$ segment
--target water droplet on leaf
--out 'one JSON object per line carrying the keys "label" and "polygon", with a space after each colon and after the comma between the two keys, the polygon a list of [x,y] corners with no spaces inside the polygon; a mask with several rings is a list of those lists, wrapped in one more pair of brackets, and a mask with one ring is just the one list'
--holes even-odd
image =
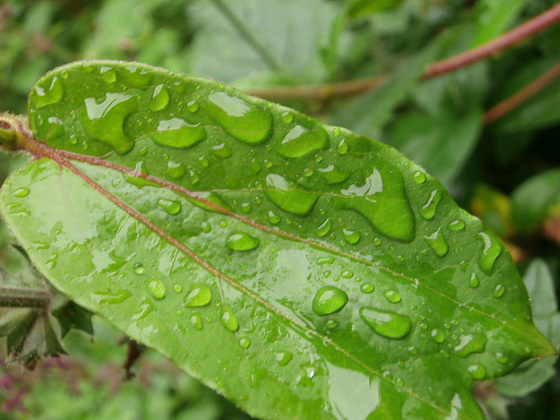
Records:
{"label": "water droplet on leaf", "polygon": [[420,184],[424,183],[426,179],[426,175],[422,172],[420,171],[418,171],[414,173],[413,178],[415,182],[415,183]]}
{"label": "water droplet on leaf", "polygon": [[166,108],[169,102],[170,97],[168,89],[164,85],[160,84],[160,85],[156,86],[154,90],[151,103],[149,105],[149,109],[153,111],[160,111]]}
{"label": "water droplet on leaf", "polygon": [[402,298],[399,292],[395,290],[389,290],[385,292],[385,296],[388,301],[392,303],[399,303],[402,299]]}
{"label": "water droplet on leaf", "polygon": [[237,251],[249,251],[254,249],[258,247],[260,243],[259,239],[245,233],[241,232],[235,232],[229,236],[226,242],[227,247],[232,250]]}
{"label": "water droplet on leaf", "polygon": [[483,247],[479,256],[478,261],[479,266],[484,273],[491,275],[493,271],[494,264],[496,260],[501,253],[502,249],[498,241],[493,239],[487,232],[481,232],[476,235],[482,242]]}
{"label": "water droplet on leaf", "polygon": [[196,286],[192,288],[185,298],[185,303],[187,307],[200,307],[205,306],[209,304],[211,300],[211,292],[208,286],[204,285]]}
{"label": "water droplet on leaf", "polygon": [[435,215],[437,206],[443,196],[440,190],[433,190],[427,202],[423,206],[418,209],[422,217],[427,220],[432,220]]}
{"label": "water droplet on leaf", "polygon": [[465,227],[466,226],[464,221],[460,220],[456,220],[452,222],[451,222],[448,227],[451,230],[456,231],[464,229]]}
{"label": "water droplet on leaf", "polygon": [[343,291],[336,287],[330,286],[326,286],[319,289],[316,293],[313,299],[312,306],[313,311],[319,316],[323,316],[338,312],[345,306],[348,300],[348,295]]}
{"label": "water droplet on leaf", "polygon": [[266,182],[268,187],[265,192],[266,196],[275,204],[282,209],[291,213],[298,215],[305,215],[309,213],[313,207],[319,196],[318,194],[305,190],[300,187],[296,187],[281,176],[276,174],[269,174],[266,179]]}
{"label": "water droplet on leaf", "polygon": [[486,376],[486,368],[481,364],[475,364],[468,367],[468,370],[471,374],[473,378],[477,380],[481,380],[485,378]]}
{"label": "water droplet on leaf", "polygon": [[222,312],[221,321],[228,331],[233,332],[235,332],[239,330],[239,325],[237,320],[234,314],[228,304],[224,304],[222,307]]}
{"label": "water droplet on leaf", "polygon": [[480,284],[480,281],[476,273],[472,273],[470,278],[469,281],[469,287],[473,288],[477,288]]}
{"label": "water droplet on leaf", "polygon": [[360,316],[365,323],[373,329],[378,334],[384,337],[394,339],[400,339],[406,337],[412,329],[412,321],[406,316],[390,311],[386,311],[370,307],[362,307],[360,310]]}
{"label": "water droplet on leaf", "polygon": [[192,313],[190,317],[190,321],[194,328],[198,330],[202,330],[203,328],[203,324],[202,319],[200,313],[196,312],[194,313]]}
{"label": "water droplet on leaf", "polygon": [[442,257],[446,255],[448,251],[448,245],[444,238],[440,228],[429,236],[425,236],[425,239],[438,257]]}
{"label": "water droplet on leaf", "polygon": [[375,288],[373,284],[369,283],[364,283],[360,288],[362,292],[368,294],[373,292]]}
{"label": "water droplet on leaf", "polygon": [[38,108],[41,108],[48,105],[59,103],[62,99],[64,95],[64,87],[62,81],[55,76],[49,80],[45,80],[41,81],[41,86],[37,85],[35,88],[36,97],[35,98],[35,102]]}
{"label": "water droplet on leaf", "polygon": [[30,192],[30,189],[25,187],[21,187],[15,190],[14,190],[12,194],[13,196],[22,198],[28,196]]}
{"label": "water droplet on leaf", "polygon": [[493,295],[495,298],[499,298],[504,294],[505,290],[505,286],[502,284],[498,284],[495,288]]}
{"label": "water droplet on leaf", "polygon": [[160,300],[164,298],[166,294],[165,285],[160,280],[156,279],[151,279],[146,282],[147,287],[149,292],[155,299]]}
{"label": "water droplet on leaf", "polygon": [[275,358],[279,365],[280,366],[285,367],[291,361],[293,357],[293,353],[286,351],[282,351],[284,352],[279,352],[275,353]]}
{"label": "water droplet on leaf", "polygon": [[180,163],[177,163],[172,161],[168,161],[167,166],[167,173],[171,178],[175,179],[179,179],[181,178],[185,175],[186,171],[185,167]]}
{"label": "water droplet on leaf", "polygon": [[326,132],[322,129],[319,128],[311,129],[306,128],[300,125],[295,125],[284,138],[281,143],[277,145],[276,150],[280,155],[286,158],[297,158],[328,148],[329,144],[328,138]]}
{"label": "water droplet on leaf", "polygon": [[444,342],[446,336],[444,331],[439,329],[435,329],[431,331],[431,336],[432,338],[435,342],[440,344]]}
{"label": "water droplet on leaf", "polygon": [[468,334],[464,335],[460,335],[459,342],[454,348],[454,350],[459,357],[466,357],[474,353],[480,353],[484,352],[487,341],[486,336],[481,334]]}
{"label": "water droplet on leaf", "polygon": [[244,349],[248,349],[249,348],[251,344],[251,340],[248,338],[241,338],[239,341],[240,346]]}
{"label": "water droplet on leaf", "polygon": [[317,234],[322,237],[328,234],[331,228],[332,224],[332,223],[330,219],[327,219],[321,223],[316,230]]}
{"label": "water droplet on leaf", "polygon": [[180,213],[182,209],[182,206],[180,202],[175,200],[172,200],[164,198],[160,198],[159,200],[158,198],[158,205],[164,209],[169,215],[176,215]]}
{"label": "water droplet on leaf", "polygon": [[192,125],[179,118],[174,118],[167,120],[161,120],[155,133],[151,134],[151,139],[156,143],[160,145],[175,148],[189,148],[206,139],[206,129],[200,124]]}

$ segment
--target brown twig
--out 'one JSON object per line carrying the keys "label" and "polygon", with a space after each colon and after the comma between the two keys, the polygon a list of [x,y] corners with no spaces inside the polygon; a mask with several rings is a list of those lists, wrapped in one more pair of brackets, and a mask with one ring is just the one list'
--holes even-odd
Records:
{"label": "brown twig", "polygon": [[541,76],[522,89],[496,105],[485,113],[483,117],[483,124],[487,125],[492,123],[530,99],[560,77],[560,62],[559,62]]}
{"label": "brown twig", "polygon": [[[424,80],[448,73],[482,60],[514,46],[560,21],[560,5],[556,5],[536,17],[495,39],[468,51],[432,64],[420,78]],[[315,86],[274,87],[252,88],[243,90],[248,94],[271,100],[301,99],[324,100],[334,97],[342,97],[362,93],[380,86],[388,79],[388,75],[380,75],[372,78],[360,80],[326,84]]]}

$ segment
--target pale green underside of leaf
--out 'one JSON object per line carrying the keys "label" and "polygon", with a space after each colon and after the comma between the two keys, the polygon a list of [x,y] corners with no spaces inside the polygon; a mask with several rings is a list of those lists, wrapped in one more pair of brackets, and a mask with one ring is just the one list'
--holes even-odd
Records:
{"label": "pale green underside of leaf", "polygon": [[101,315],[134,339],[159,350],[178,365],[255,416],[266,418],[434,418],[483,418],[470,390],[473,380],[501,376],[529,357],[554,353],[554,349],[532,324],[526,289],[498,238],[455,204],[439,182],[391,148],[319,122],[287,108],[245,96],[219,84],[137,64],[89,61],[60,68],[41,79],[30,97],[30,124],[38,139],[61,151],[31,162],[10,176],[0,194],[2,214],[37,266],[54,285],[83,306]]}

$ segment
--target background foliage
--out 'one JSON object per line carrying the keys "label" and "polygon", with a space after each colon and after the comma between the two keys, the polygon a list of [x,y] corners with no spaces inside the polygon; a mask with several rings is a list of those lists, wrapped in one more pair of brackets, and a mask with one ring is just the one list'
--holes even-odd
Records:
{"label": "background foliage", "polygon": [[[484,123],[485,112],[532,82],[557,63],[560,56],[560,25],[551,28],[493,58],[429,80],[418,81],[427,64],[484,43],[555,5],[553,0],[470,1],[464,0],[386,0],[382,1],[344,0],[190,0],[31,1],[9,0],[0,4],[0,109],[22,114],[30,88],[43,73],[58,65],[86,57],[136,60],[199,76],[213,78],[297,109],[395,146],[442,181],[461,205],[478,216],[506,242],[524,277],[530,291],[537,325],[556,345],[560,345],[560,324],[556,296],[559,269],[560,217],[560,180],[558,147],[560,80],[492,124]],[[63,342],[70,357],[41,361],[32,373],[22,372],[19,367],[2,368],[0,380],[1,418],[153,418],[244,418],[243,414],[148,350],[133,369],[138,374],[131,381],[124,381],[125,346],[118,346],[119,335],[101,320],[94,318],[95,340],[76,330],[67,334]],[[478,396],[493,418],[555,418],[560,381],[554,359],[528,362],[511,376],[477,387]],[[10,283],[16,277],[35,287],[42,281],[13,246],[9,233],[0,224],[0,280]],[[308,86],[374,77],[389,74],[389,80],[379,88],[346,97]],[[0,155],[0,180],[26,158]]]}

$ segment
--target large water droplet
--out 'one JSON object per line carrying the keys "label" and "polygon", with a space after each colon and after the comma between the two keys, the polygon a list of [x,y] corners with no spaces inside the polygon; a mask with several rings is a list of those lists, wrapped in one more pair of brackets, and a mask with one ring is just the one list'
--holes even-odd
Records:
{"label": "large water droplet", "polygon": [[319,195],[310,191],[305,190],[300,187],[296,187],[281,176],[276,174],[269,174],[266,179],[266,182],[268,187],[265,191],[266,196],[275,204],[282,209],[291,213],[298,215],[305,215],[309,213],[319,197]]}
{"label": "large water droplet", "polygon": [[346,304],[348,300],[348,295],[343,291],[336,287],[330,286],[326,286],[319,289],[314,296],[312,303],[312,310],[318,315],[323,316],[339,312]]}
{"label": "large water droplet", "polygon": [[222,312],[221,321],[228,331],[235,332],[239,330],[239,324],[233,312],[228,304],[224,304],[222,307]]}
{"label": "large water droplet", "polygon": [[136,65],[132,64],[125,69],[121,69],[119,75],[122,82],[129,87],[144,87],[150,85],[153,78],[153,73],[146,69]]}
{"label": "large water droplet", "polygon": [[206,139],[206,129],[200,124],[192,125],[179,118],[172,118],[172,119],[160,121],[157,129],[158,131],[150,136],[154,142],[160,145],[175,148],[188,148]]}
{"label": "large water droplet", "polygon": [[272,118],[270,113],[265,107],[258,107],[234,96],[232,96],[225,92],[216,92],[208,96],[207,108],[209,115],[231,135],[241,141],[251,144],[255,144],[260,143],[268,139],[271,133],[272,123]]}
{"label": "large water droplet", "polygon": [[331,228],[332,224],[331,220],[329,219],[327,219],[321,223],[317,228],[316,231],[318,235],[322,237],[328,234]]}
{"label": "large water droplet", "polygon": [[169,215],[175,215],[179,214],[182,209],[182,206],[180,202],[175,200],[172,200],[164,198],[160,198],[159,200],[158,198],[158,205],[164,209]]}
{"label": "large water droplet", "polygon": [[282,351],[284,352],[279,352],[275,353],[275,358],[279,365],[283,367],[287,365],[292,360],[293,356],[292,352],[286,351]]}
{"label": "large water droplet", "polygon": [[193,313],[192,313],[190,317],[190,321],[194,328],[198,330],[202,330],[203,328],[203,324],[201,315],[197,312]]}
{"label": "large water droplet", "polygon": [[318,169],[319,176],[324,179],[327,183],[331,185],[340,183],[346,180],[350,176],[350,172],[342,170],[338,168],[334,165],[330,165],[327,167]]}
{"label": "large water droplet", "polygon": [[174,179],[178,179],[182,178],[185,174],[186,173],[186,169],[181,163],[177,163],[172,161],[168,161],[167,164],[167,173],[170,177]]}
{"label": "large water droplet", "polygon": [[185,303],[187,307],[201,307],[205,306],[209,304],[211,300],[211,292],[208,286],[204,285],[196,286],[192,288],[185,298]]}
{"label": "large water droplet", "polygon": [[437,256],[442,257],[446,255],[448,251],[448,245],[444,238],[440,228],[432,234],[428,236],[425,236],[425,239],[428,243]]}
{"label": "large water droplet", "polygon": [[104,66],[99,69],[100,76],[103,81],[110,84],[114,83],[117,79],[117,75],[113,67]]}
{"label": "large water droplet", "polygon": [[361,317],[365,323],[369,326],[378,334],[384,337],[394,339],[400,339],[406,337],[412,329],[412,321],[406,316],[390,311],[385,311],[370,307],[362,307],[359,312]]}
{"label": "large water droplet", "polygon": [[359,241],[360,237],[360,233],[358,231],[354,231],[346,229],[343,229],[343,235],[346,241],[351,244],[355,244]]}
{"label": "large water droplet", "polygon": [[464,229],[465,227],[466,226],[464,221],[460,220],[456,220],[452,222],[451,222],[448,227],[451,230],[456,231]]}
{"label": "large water droplet", "polygon": [[486,336],[481,334],[468,334],[464,335],[461,335],[459,339],[461,341],[454,348],[454,350],[459,357],[466,357],[473,353],[480,353],[484,352],[487,341]]}
{"label": "large water droplet", "polygon": [[89,98],[85,99],[85,108],[80,112],[82,124],[87,134],[92,138],[100,141],[110,146],[120,154],[124,154],[130,151],[134,145],[134,141],[126,136],[124,130],[124,124],[126,117],[137,110],[137,103],[136,98],[130,95],[121,93],[107,93],[103,101],[99,102],[94,98]]}
{"label": "large water droplet", "polygon": [[418,184],[420,184],[424,183],[426,179],[426,175],[421,171],[416,171],[413,176],[414,181]]}
{"label": "large water droplet", "polygon": [[476,273],[472,273],[470,278],[469,281],[469,287],[473,288],[477,288],[480,284],[480,281]]}
{"label": "large water droplet", "polygon": [[392,303],[399,303],[402,299],[402,298],[399,292],[395,290],[389,290],[385,292],[385,296],[388,301]]}
{"label": "large water droplet", "polygon": [[433,329],[431,332],[431,336],[432,338],[435,342],[440,344],[444,342],[446,335],[444,331],[440,329]]}
{"label": "large water droplet", "polygon": [[108,304],[118,304],[123,302],[127,299],[133,295],[128,291],[123,289],[113,293],[108,289],[105,291],[99,292],[95,292],[94,295],[98,295],[103,296],[97,301],[101,304],[105,303]]}
{"label": "large water droplet", "polygon": [[36,97],[35,95],[35,102],[38,108],[41,108],[48,105],[55,104],[61,101],[64,95],[64,89],[62,81],[55,76],[50,80],[41,82],[41,85],[37,85],[35,88]]}
{"label": "large water droplet", "polygon": [[482,271],[489,275],[491,275],[493,271],[494,264],[499,255],[501,254],[502,250],[500,243],[492,238],[487,232],[481,232],[476,235],[482,241],[483,247],[480,255],[478,259],[478,264]]}
{"label": "large water droplet", "polygon": [[229,236],[226,242],[227,247],[232,250],[237,251],[249,251],[254,249],[258,247],[260,243],[259,239],[245,233],[241,232],[235,232]]}
{"label": "large water droplet", "polygon": [[223,143],[218,145],[213,146],[210,150],[211,153],[216,156],[224,159],[229,157],[232,155],[232,151],[230,147],[227,144]]}
{"label": "large water droplet", "polygon": [[470,366],[469,365],[468,370],[474,379],[479,380],[483,380],[486,376],[486,368],[481,364],[474,364]]}
{"label": "large water droplet", "polygon": [[12,195],[16,197],[22,198],[28,196],[30,192],[30,189],[26,187],[21,187],[13,191]]}
{"label": "large water droplet", "polygon": [[405,195],[403,178],[398,168],[385,162],[380,168],[372,168],[368,177],[362,181],[345,189],[341,190],[341,196],[335,197],[337,207],[351,209],[360,213],[372,224],[375,229],[391,238],[404,241],[409,241],[415,238],[415,219],[410,207],[409,202]]}
{"label": "large water droplet", "polygon": [[155,299],[160,300],[164,298],[166,294],[166,292],[165,285],[160,280],[156,279],[151,279],[146,282],[147,287],[149,292]]}
{"label": "large water droplet", "polygon": [[161,85],[156,86],[154,90],[151,103],[149,105],[149,109],[153,111],[158,111],[162,110],[166,108],[169,102],[170,97],[168,89],[164,85],[160,84]]}
{"label": "large water droplet", "polygon": [[434,190],[430,195],[429,199],[427,201],[423,206],[418,209],[422,217],[427,220],[432,220],[434,217],[436,212],[437,206],[441,199],[442,199],[443,195],[440,190]]}
{"label": "large water droplet", "polygon": [[310,154],[328,148],[329,144],[328,138],[326,132],[322,129],[318,128],[310,129],[304,127],[296,124],[284,138],[281,143],[277,145],[276,150],[281,156],[288,158],[296,158]]}

